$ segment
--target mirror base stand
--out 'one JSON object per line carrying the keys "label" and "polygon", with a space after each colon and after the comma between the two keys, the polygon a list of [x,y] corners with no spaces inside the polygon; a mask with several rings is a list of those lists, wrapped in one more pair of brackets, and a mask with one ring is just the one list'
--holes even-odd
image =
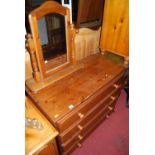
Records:
{"label": "mirror base stand", "polygon": [[71,73],[75,72],[80,69],[84,67],[84,65],[79,63],[72,65],[70,65],[64,69],[51,75],[51,76],[47,78],[42,81],[36,82],[34,78],[28,79],[26,82],[26,87],[32,92],[36,92],[42,89],[47,87],[48,86],[61,79],[65,77],[66,76],[70,75]]}

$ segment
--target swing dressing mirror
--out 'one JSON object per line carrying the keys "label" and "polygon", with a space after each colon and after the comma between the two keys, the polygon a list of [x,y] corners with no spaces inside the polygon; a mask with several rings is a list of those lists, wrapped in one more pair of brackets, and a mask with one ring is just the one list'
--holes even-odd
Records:
{"label": "swing dressing mirror", "polygon": [[33,69],[34,79],[35,77],[36,81],[41,81],[52,75],[54,73],[64,68],[68,65],[72,63],[71,50],[71,43],[72,41],[70,36],[71,34],[70,25],[69,10],[56,2],[52,1],[47,1],[49,2],[46,2],[41,6],[34,10],[29,14],[29,20],[31,31],[33,43],[33,47],[31,47],[31,53],[30,51],[32,65]]}

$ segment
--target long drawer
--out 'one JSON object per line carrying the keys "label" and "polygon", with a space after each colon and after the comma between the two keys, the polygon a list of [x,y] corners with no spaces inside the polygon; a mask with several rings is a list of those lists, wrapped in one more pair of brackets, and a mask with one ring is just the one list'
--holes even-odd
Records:
{"label": "long drawer", "polygon": [[[118,97],[119,93],[117,90],[113,95],[114,97],[115,95],[115,99],[111,99],[111,97],[110,97],[105,101],[101,100],[96,107],[92,108],[92,110],[87,114],[85,118],[81,120],[81,121],[76,127],[71,130],[71,133],[74,135],[70,135],[73,137],[68,137],[68,140],[64,143],[61,144],[62,150],[62,152],[70,150],[71,147],[72,149],[72,145],[80,145],[79,141],[83,140],[83,138],[87,135],[89,130],[90,130],[94,123],[94,122],[92,124],[92,121],[96,121],[99,118],[97,117],[102,117],[105,113],[109,113],[113,111],[115,102]],[[79,130],[76,130],[77,129]]]}
{"label": "long drawer", "polygon": [[121,82],[122,78],[118,78],[120,79],[115,79],[117,80],[109,84],[110,85],[106,87],[108,88],[103,88],[98,91],[92,96],[90,97],[80,105],[80,110],[79,112],[79,107],[76,107],[78,108],[72,110],[70,113],[65,116],[61,120],[57,121],[57,128],[59,131],[61,133],[68,129],[70,126],[77,122],[78,123],[84,116],[85,115],[92,109],[92,107],[96,106],[97,103],[101,100],[107,96],[107,94],[111,93],[113,90],[118,89],[121,87]]}

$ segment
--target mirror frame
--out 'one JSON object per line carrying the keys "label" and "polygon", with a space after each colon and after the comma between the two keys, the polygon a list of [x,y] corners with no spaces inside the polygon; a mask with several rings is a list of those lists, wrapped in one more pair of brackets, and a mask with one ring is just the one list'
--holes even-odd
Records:
{"label": "mirror frame", "polygon": [[[32,58],[32,55],[31,57],[31,61],[32,65],[36,63],[35,67],[37,68],[33,68],[34,73],[33,71],[34,78],[37,81],[41,81],[52,75],[55,72],[61,70],[70,64],[74,63],[73,62],[72,53],[71,54],[72,48],[72,40],[73,40],[71,35],[72,35],[70,22],[70,18],[69,9],[65,7],[54,1],[48,1],[44,3],[39,7],[32,11],[29,15],[29,20],[31,31],[33,43],[33,48],[30,48],[34,50],[32,53],[32,51],[31,50],[30,55],[33,53],[33,57],[35,54],[35,58]],[[38,20],[47,15],[51,13],[56,13],[61,15],[65,17],[65,24],[66,42],[66,46],[67,62],[61,65],[56,67],[49,70],[46,70],[43,56],[43,52],[39,35]],[[35,60],[35,62],[32,62],[32,59]],[[37,69],[37,74],[34,74],[36,71]]]}

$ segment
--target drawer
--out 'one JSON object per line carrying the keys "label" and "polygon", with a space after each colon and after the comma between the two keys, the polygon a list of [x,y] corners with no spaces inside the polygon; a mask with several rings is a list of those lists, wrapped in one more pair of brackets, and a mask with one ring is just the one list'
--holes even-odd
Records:
{"label": "drawer", "polygon": [[80,110],[79,109],[79,114],[81,115],[81,119],[83,115],[84,118],[85,114],[86,116],[88,112],[97,105],[98,105],[99,102],[107,97],[109,93],[110,94],[112,90],[113,92],[114,88],[111,86],[103,92],[98,95],[93,96],[93,97],[88,100],[84,102]]}
{"label": "drawer", "polygon": [[61,143],[65,143],[67,141],[72,137],[75,136],[79,131],[80,133],[80,131],[78,127],[78,123],[76,123],[74,127],[64,132],[59,135],[59,140]]}
{"label": "drawer", "polygon": [[63,153],[64,154],[69,154],[66,152],[71,152],[72,149],[73,151],[73,148],[81,147],[81,143],[83,140],[83,138],[81,134],[79,132],[77,135],[66,143],[61,144],[61,150]]}
{"label": "drawer", "polygon": [[82,117],[84,113],[85,116],[92,108],[98,104],[98,102],[99,102],[108,96],[110,96],[108,95],[115,91],[119,91],[121,88],[121,79],[120,79],[116,81],[110,85],[109,86],[107,89],[103,90],[103,89],[94,94],[94,95],[87,100],[81,105],[81,110],[80,108],[79,113]]}
{"label": "drawer", "polygon": [[61,144],[61,148],[62,152],[66,152],[66,151],[70,150],[71,147],[76,145],[77,148],[78,146],[79,141],[80,143],[81,137],[79,133],[77,133],[75,137],[69,138],[71,139],[66,142],[67,143],[63,143]]}
{"label": "drawer", "polygon": [[75,151],[75,148],[80,147],[82,146],[80,142],[78,141],[71,146],[70,147],[67,151],[62,152],[62,155],[70,155],[71,153],[71,151],[72,153],[74,149]]}
{"label": "drawer", "polygon": [[[85,115],[92,109],[92,107],[96,106],[98,102],[106,97],[108,97],[106,96],[112,92],[112,91],[117,90],[121,87],[120,86],[119,83],[120,79],[118,80],[116,80],[108,85],[106,89],[104,88],[101,89],[95,93],[91,96],[85,101],[76,109],[74,109],[68,114],[63,118],[57,122],[57,127],[60,133],[64,132],[66,130],[72,125],[75,123],[80,121],[84,116]],[[80,108],[80,110],[77,109]]]}
{"label": "drawer", "polygon": [[112,101],[111,100],[109,97],[107,100],[97,105],[97,107],[93,108],[92,109],[80,123],[81,126],[85,126],[85,124],[86,124],[95,116],[103,109],[105,109],[107,104]]}
{"label": "drawer", "polygon": [[117,84],[118,85],[122,87],[123,87],[127,84],[128,84],[129,77],[127,77],[129,76],[125,74],[116,82]]}
{"label": "drawer", "polygon": [[83,139],[97,127],[101,122],[110,117],[110,115],[114,110],[114,106],[116,101],[117,100],[113,101],[103,109],[98,112],[93,119],[90,120],[84,123],[86,124],[84,125],[81,124],[81,127],[84,126],[83,129],[80,134]]}
{"label": "drawer", "polygon": [[80,117],[78,114],[77,110],[74,110],[68,114],[63,118],[59,121],[57,123],[57,127],[60,133],[64,132],[66,130],[72,125],[78,121],[79,121]]}
{"label": "drawer", "polygon": [[105,96],[107,97],[102,98],[92,106],[91,107],[89,110],[90,105],[92,105],[91,102],[89,106],[89,104],[80,109],[79,112],[83,117],[84,118],[80,121],[83,122],[83,121],[85,118],[85,117],[89,120],[99,112],[97,111],[99,111],[105,107],[107,104],[108,106],[110,102],[111,104],[111,102],[116,100],[120,94],[120,88],[116,89],[118,90],[114,90],[110,93]]}
{"label": "drawer", "polygon": [[83,139],[87,137],[98,125],[106,119],[110,117],[108,116],[114,111],[112,111],[107,108],[106,110],[105,108],[105,110],[98,113],[98,115],[96,115],[96,117],[89,122],[88,121],[86,125],[85,123],[85,126],[81,132],[80,134],[83,138]]}
{"label": "drawer", "polygon": [[81,131],[83,131],[83,129],[87,128],[86,126],[93,120],[95,119],[96,121],[96,117],[101,117],[99,116],[106,114],[104,113],[109,113],[110,111],[113,112],[114,110],[114,106],[117,99],[118,98],[118,92],[115,93],[117,94],[112,94],[114,95],[112,96],[117,95],[117,96],[115,96],[115,99],[111,99],[111,97],[110,97],[105,101],[103,103],[99,103],[101,104],[95,109],[87,115],[87,117],[81,121],[79,125],[80,125],[82,129]]}

